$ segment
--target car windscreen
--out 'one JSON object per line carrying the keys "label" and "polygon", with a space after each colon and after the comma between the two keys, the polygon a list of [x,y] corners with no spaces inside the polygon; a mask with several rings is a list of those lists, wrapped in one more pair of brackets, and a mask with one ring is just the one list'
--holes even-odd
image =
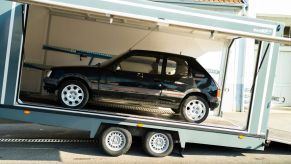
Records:
{"label": "car windscreen", "polygon": [[112,58],[101,63],[100,64],[101,67],[104,67],[109,65],[120,58],[125,54],[127,53],[123,53],[119,55],[114,55]]}

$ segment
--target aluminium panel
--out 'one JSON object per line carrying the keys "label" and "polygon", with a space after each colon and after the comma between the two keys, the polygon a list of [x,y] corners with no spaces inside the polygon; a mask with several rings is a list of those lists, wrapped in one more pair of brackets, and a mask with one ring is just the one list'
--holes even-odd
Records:
{"label": "aluminium panel", "polygon": [[12,32],[10,29],[13,25],[11,21],[10,20],[14,15],[14,14],[11,9],[12,9],[12,3],[7,1],[3,1],[5,2],[1,2],[0,9],[0,53],[0,104],[3,103],[3,98],[4,98],[2,90],[6,88],[3,88],[4,77],[5,63],[7,59],[6,57],[8,54],[6,53],[10,53],[10,49],[9,46],[11,42]]}
{"label": "aluminium panel", "polygon": [[[17,80],[20,64],[21,54],[22,50],[23,32],[23,20],[22,18],[23,14],[22,9],[23,5],[13,2],[9,2],[11,6],[9,10],[11,12],[11,16],[6,19],[9,19],[9,28],[5,29],[2,29],[0,32],[6,33],[8,34],[8,38],[9,39],[5,40],[5,35],[2,36],[4,36],[3,41],[5,41],[7,46],[7,47],[3,49],[6,50],[6,53],[1,54],[1,64],[0,69],[2,81],[1,82],[1,100],[0,104],[14,104],[16,96],[17,84],[18,80]],[[6,3],[7,1],[3,2],[1,2],[1,5]],[[0,15],[0,17],[5,16],[5,12],[4,14]],[[6,25],[5,23],[4,26]]]}
{"label": "aluminium panel", "polygon": [[[11,46],[10,54],[6,56],[9,60],[6,60],[5,64],[7,67],[7,71],[4,72],[4,78],[5,78],[7,82],[5,85],[5,89],[3,86],[3,93],[5,93],[5,96],[4,103],[13,105],[16,100],[18,88],[18,81],[21,62],[22,57],[23,39],[23,7],[25,7],[21,4],[13,3],[14,7],[15,6],[12,10],[13,12],[13,9],[15,13],[14,18],[11,18],[11,21],[13,21],[12,35]],[[3,81],[3,85],[4,83],[6,81]]]}
{"label": "aluminium panel", "polygon": [[50,8],[89,14],[88,16],[102,13],[109,17],[119,16],[138,19],[140,20],[161,23],[188,28],[194,28],[204,30],[214,31],[234,36],[238,36],[254,38],[265,40],[283,42],[289,45],[291,40],[286,38],[276,37],[276,31],[282,26],[278,23],[251,18],[218,13],[219,12],[214,12],[191,9],[191,8],[163,4],[142,0],[131,1],[127,0],[120,1],[118,0],[99,0],[101,1],[85,0],[80,1],[74,0],[16,0],[14,1],[43,6]]}
{"label": "aluminium panel", "polygon": [[[129,120],[128,118],[124,117],[115,117],[111,115],[110,118],[101,115],[98,117],[93,117],[93,115],[76,115],[62,114],[59,110],[53,113],[39,110],[38,111],[28,110],[24,108],[22,109],[15,109],[7,107],[0,107],[1,117],[9,119],[19,120],[36,123],[75,129],[90,131],[90,137],[94,138],[101,124],[111,124],[129,126],[136,127],[141,124],[144,126],[141,128],[157,129],[170,131],[178,133],[181,146],[185,148],[186,143],[194,143],[207,144],[221,146],[233,147],[251,149],[262,150],[264,147],[264,143],[265,141],[264,136],[252,136],[247,134],[239,133],[239,132],[230,134],[223,131],[219,132],[210,131],[206,131],[201,128],[200,130],[190,129],[180,127],[166,126],[160,125],[157,123],[150,123],[150,119],[148,123],[144,123],[133,119]],[[225,140],[221,140],[224,138]]]}

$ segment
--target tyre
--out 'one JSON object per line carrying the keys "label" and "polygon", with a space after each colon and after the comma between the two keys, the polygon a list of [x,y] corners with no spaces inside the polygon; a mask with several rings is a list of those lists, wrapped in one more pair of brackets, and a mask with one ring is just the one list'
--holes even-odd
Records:
{"label": "tyre", "polygon": [[103,132],[99,139],[99,142],[102,149],[105,153],[111,156],[119,156],[126,153],[130,149],[132,142],[132,137],[131,133],[127,130],[123,128],[114,127],[110,127]]}
{"label": "tyre", "polygon": [[206,100],[201,97],[197,96],[189,96],[188,98],[184,100],[181,106],[181,116],[189,122],[200,123],[204,121],[205,121],[208,116],[209,112],[209,106]]}
{"label": "tyre", "polygon": [[145,152],[151,156],[156,157],[163,157],[167,156],[171,154],[173,150],[174,144],[172,137],[172,136],[170,133],[160,132],[151,131],[146,134],[143,145]]}
{"label": "tyre", "polygon": [[81,82],[77,80],[69,80],[62,83],[58,91],[58,99],[62,106],[70,108],[83,108],[87,103],[89,99],[89,92],[87,87]]}

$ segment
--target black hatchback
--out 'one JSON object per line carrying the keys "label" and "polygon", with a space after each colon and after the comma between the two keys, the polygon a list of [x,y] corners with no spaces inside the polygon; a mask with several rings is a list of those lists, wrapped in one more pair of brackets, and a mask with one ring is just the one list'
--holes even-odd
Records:
{"label": "black hatchback", "polygon": [[83,108],[87,103],[89,99],[109,99],[113,101],[125,100],[129,100],[141,105],[148,104],[157,107],[171,108],[176,113],[180,113],[187,121],[192,122],[201,123],[207,118],[209,111],[217,107],[219,103],[219,97],[220,91],[216,83],[206,70],[194,58],[186,56],[161,52],[140,50],[134,50],[128,52],[113,59],[94,66],[83,66],[55,67],[50,70],[44,80],[45,85],[44,87],[48,92],[53,93],[57,92],[59,101],[64,107],[73,108]]}

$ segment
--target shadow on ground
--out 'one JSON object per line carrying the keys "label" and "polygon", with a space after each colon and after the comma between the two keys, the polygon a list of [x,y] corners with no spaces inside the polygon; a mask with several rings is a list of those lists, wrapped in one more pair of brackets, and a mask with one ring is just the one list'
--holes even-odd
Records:
{"label": "shadow on ground", "polygon": [[244,156],[244,154],[271,154],[276,155],[274,154],[281,155],[291,155],[291,145],[284,144],[275,142],[273,142],[268,146],[270,147],[266,147],[264,151],[252,150],[241,149],[235,148],[231,148],[215,146],[203,145],[195,144],[191,144],[187,145],[185,150],[184,155],[205,155],[224,156],[230,156],[234,157],[239,156]]}

